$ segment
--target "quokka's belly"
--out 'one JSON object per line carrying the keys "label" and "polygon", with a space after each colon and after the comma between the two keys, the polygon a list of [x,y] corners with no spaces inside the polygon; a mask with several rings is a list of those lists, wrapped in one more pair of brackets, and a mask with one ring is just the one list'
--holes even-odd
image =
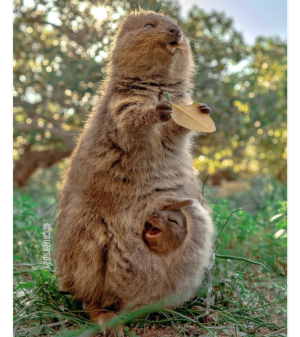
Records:
{"label": "quokka's belly", "polygon": [[[140,254],[139,262],[132,260],[124,261],[126,260],[118,258],[111,262],[107,269],[106,284],[108,290],[114,292],[125,304],[141,304],[152,303],[167,299],[171,300],[170,304],[178,303],[191,297],[197,288],[201,283],[203,271],[200,254],[189,261],[182,261],[186,264],[178,263],[167,266],[159,258],[149,251],[147,251],[148,256],[145,260],[146,254]],[[142,269],[143,260],[152,261],[152,264],[147,263]]]}
{"label": "quokka's belly", "polygon": [[137,237],[131,238],[124,235],[122,244],[112,241],[108,257],[108,261],[106,279],[106,287],[126,303],[139,304],[151,303],[168,298],[173,298],[172,303],[178,303],[191,297],[198,286],[200,286],[205,265],[206,265],[205,258],[207,254],[203,254],[203,248],[194,244],[187,244],[179,250],[166,257],[159,256],[150,251],[141,239]]}
{"label": "quokka's belly", "polygon": [[[156,157],[154,166],[153,159],[149,161],[149,166],[142,162],[143,170],[125,160],[120,163],[120,170],[124,164],[124,170],[117,173],[117,165],[109,174],[122,178],[126,177],[125,183],[118,179],[120,183],[119,189],[114,185],[116,205],[120,200],[120,212],[115,214],[111,220],[114,233],[114,237],[110,245],[107,258],[106,285],[107,292],[112,292],[126,303],[141,304],[154,302],[165,298],[186,294],[183,299],[190,297],[196,287],[200,284],[203,271],[203,263],[201,262],[202,248],[194,243],[185,245],[178,254],[173,254],[171,258],[163,258],[151,252],[143,241],[142,236],[145,223],[149,214],[161,208],[177,198],[200,198],[199,187],[197,180],[193,173],[193,169],[181,158],[169,157],[159,161]],[[191,235],[198,234],[197,230],[193,229]]]}

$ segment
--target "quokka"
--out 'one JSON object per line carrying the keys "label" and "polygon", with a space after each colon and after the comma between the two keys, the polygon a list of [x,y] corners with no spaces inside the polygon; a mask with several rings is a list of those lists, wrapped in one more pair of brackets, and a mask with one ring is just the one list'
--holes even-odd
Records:
{"label": "quokka", "polygon": [[[175,104],[192,104],[189,92],[192,85],[194,65],[188,39],[171,18],[153,12],[137,11],[128,16],[119,29],[110,58],[106,80],[101,86],[98,104],[93,111],[73,153],[61,192],[58,208],[56,244],[56,267],[61,289],[69,292],[75,297],[83,300],[92,320],[99,323],[109,320],[114,314],[106,310],[118,312],[128,305],[138,306],[171,298],[173,305],[191,297],[202,282],[205,269],[208,265],[212,244],[213,227],[209,213],[209,209],[199,191],[199,182],[194,174],[192,157],[190,153],[192,132],[178,125],[170,117],[173,106],[165,99],[167,90]],[[179,199],[193,199],[194,203],[185,214],[188,231],[184,240],[177,248],[167,254],[158,254],[150,249],[144,237],[146,221],[151,214]],[[200,110],[209,113],[210,109],[203,103]]]}

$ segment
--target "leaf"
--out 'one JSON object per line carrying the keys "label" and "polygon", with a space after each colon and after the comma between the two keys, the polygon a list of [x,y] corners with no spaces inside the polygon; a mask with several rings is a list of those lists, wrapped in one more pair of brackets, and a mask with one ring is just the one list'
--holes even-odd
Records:
{"label": "leaf", "polygon": [[21,289],[30,289],[34,287],[34,283],[32,282],[23,282],[25,283],[20,283],[20,284],[16,286],[16,290]]}
{"label": "leaf", "polygon": [[228,243],[230,241],[230,237],[227,233],[223,232],[225,233],[222,233],[222,237],[225,242]]}
{"label": "leaf", "polygon": [[13,254],[13,261],[24,261],[24,257],[21,256],[17,254]]}
{"label": "leaf", "polygon": [[277,228],[282,229],[286,229],[287,227],[287,221],[285,220],[281,221],[276,225]]}
{"label": "leaf", "polygon": [[195,102],[190,105],[180,105],[172,104],[173,109],[173,113],[171,115],[172,119],[178,124],[186,128],[194,131],[211,133],[217,130],[213,121],[209,115],[201,112],[198,108],[200,103]]}
{"label": "leaf", "polygon": [[37,271],[33,270],[29,271],[29,272],[32,277],[36,282],[40,281],[39,275],[38,275]]}
{"label": "leaf", "polygon": [[274,216],[270,219],[270,222],[274,221],[276,219],[282,216],[282,214],[278,214]]}
{"label": "leaf", "polygon": [[168,91],[166,91],[166,98],[170,103],[171,101]]}
{"label": "leaf", "polygon": [[29,195],[25,194],[24,193],[21,197],[21,200],[24,202],[31,200],[31,197]]}
{"label": "leaf", "polygon": [[281,229],[277,231],[274,235],[275,239],[279,238],[283,233],[284,235],[285,230],[283,229]]}

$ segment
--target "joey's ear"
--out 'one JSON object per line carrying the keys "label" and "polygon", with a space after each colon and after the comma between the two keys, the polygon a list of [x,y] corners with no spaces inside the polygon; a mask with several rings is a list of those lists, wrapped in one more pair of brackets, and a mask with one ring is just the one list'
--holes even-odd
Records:
{"label": "joey's ear", "polygon": [[193,200],[191,199],[188,199],[178,202],[175,203],[164,207],[163,210],[169,210],[174,211],[179,210],[185,207],[193,205]]}

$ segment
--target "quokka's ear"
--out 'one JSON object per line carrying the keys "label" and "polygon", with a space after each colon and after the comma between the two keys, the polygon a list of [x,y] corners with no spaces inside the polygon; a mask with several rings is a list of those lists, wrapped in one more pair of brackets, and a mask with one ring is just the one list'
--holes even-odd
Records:
{"label": "quokka's ear", "polygon": [[163,210],[169,210],[174,211],[179,210],[185,207],[193,205],[193,203],[194,203],[192,199],[188,199],[178,202],[172,204],[164,207]]}

